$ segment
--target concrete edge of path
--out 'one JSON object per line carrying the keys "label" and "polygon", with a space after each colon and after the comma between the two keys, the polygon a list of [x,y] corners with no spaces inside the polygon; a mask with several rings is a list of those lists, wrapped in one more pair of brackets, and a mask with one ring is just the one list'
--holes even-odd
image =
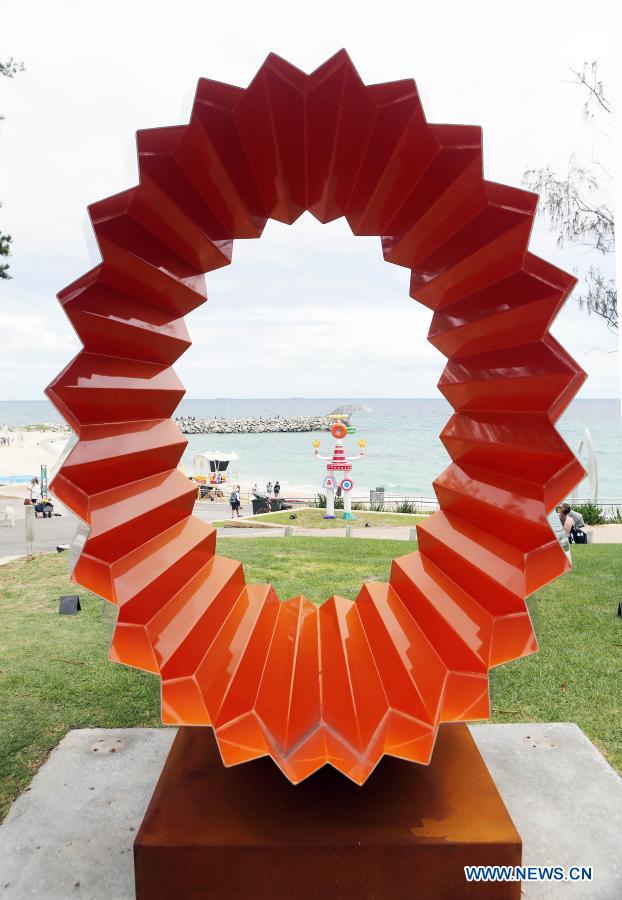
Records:
{"label": "concrete edge of path", "polygon": [[0,557],[0,567],[14,561],[21,559],[25,559],[27,557],[24,555],[7,555],[9,556]]}

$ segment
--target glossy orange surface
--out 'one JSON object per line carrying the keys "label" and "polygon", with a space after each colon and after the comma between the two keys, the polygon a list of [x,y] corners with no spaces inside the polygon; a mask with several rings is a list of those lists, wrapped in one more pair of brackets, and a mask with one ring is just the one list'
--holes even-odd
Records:
{"label": "glossy orange surface", "polygon": [[[202,78],[188,125],[138,132],[139,185],[89,207],[103,262],[59,294],[61,302],[85,347],[48,388],[48,396],[78,434],[77,442],[53,483],[54,491],[91,529],[72,577],[120,608],[110,658],[161,675],[163,720],[170,724],[213,726],[225,765],[269,754],[293,783],[328,763],[362,784],[384,753],[427,764],[440,722],[486,718],[489,713],[488,669],[538,649],[524,598],[565,571],[569,565],[547,522],[547,513],[582,478],[583,470],[553,426],[585,377],[547,330],[572,288],[575,279],[527,251],[537,196],[483,179],[481,131],[477,127],[428,124],[413,80],[365,86],[343,50],[309,76],[271,54],[247,90]],[[394,560],[388,584],[364,583],[355,602],[334,596],[319,608],[300,596],[281,603],[269,585],[247,585],[241,564],[215,555],[215,530],[192,516],[195,490],[176,469],[186,443],[170,417],[184,391],[171,366],[190,344],[183,317],[206,300],[204,273],[230,263],[233,239],[259,237],[268,217],[291,224],[307,209],[322,223],[345,215],[355,235],[379,235],[386,260],[411,269],[411,296],[434,310],[429,339],[449,359],[438,386],[456,411],[440,436],[453,461],[434,485],[442,509],[419,526],[419,551]]]}

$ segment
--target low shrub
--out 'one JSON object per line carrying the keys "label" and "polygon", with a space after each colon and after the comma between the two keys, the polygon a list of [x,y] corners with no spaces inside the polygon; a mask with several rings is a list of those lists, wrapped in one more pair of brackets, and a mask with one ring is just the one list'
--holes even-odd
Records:
{"label": "low shrub", "polygon": [[622,508],[616,507],[612,511],[611,515],[607,519],[608,523],[613,524],[622,524]]}
{"label": "low shrub", "polygon": [[[325,494],[321,493],[317,493],[313,499],[311,500],[309,505],[315,508],[327,508],[327,498]],[[334,509],[344,509],[344,504],[343,497],[339,498],[335,496],[334,505]]]}
{"label": "low shrub", "polygon": [[601,508],[593,503],[590,502],[571,507],[573,510],[581,514],[584,520],[587,525],[602,525],[605,521],[605,517]]}
{"label": "low shrub", "polygon": [[396,502],[395,507],[395,512],[400,513],[411,514],[416,513],[416,503],[413,501],[407,500],[404,500]]}

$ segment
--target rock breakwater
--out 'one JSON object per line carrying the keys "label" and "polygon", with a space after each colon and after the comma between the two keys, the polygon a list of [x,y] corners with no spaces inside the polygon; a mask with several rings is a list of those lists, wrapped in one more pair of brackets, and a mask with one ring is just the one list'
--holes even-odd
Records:
{"label": "rock breakwater", "polygon": [[329,431],[333,423],[329,416],[308,416],[286,417],[279,416],[267,417],[262,416],[244,419],[238,418],[231,419],[215,417],[211,418],[198,418],[191,416],[176,417],[176,421],[183,434],[223,434],[246,433],[279,433]]}

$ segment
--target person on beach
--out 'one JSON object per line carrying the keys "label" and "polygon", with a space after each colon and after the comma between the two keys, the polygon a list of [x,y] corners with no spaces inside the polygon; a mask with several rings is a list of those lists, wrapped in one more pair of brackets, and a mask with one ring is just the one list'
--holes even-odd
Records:
{"label": "person on beach", "polygon": [[231,492],[229,500],[231,508],[231,518],[234,518],[234,514],[240,517],[240,509],[241,503],[240,499],[239,486]]}
{"label": "person on beach", "polygon": [[39,480],[37,477],[33,477],[28,487],[29,499],[31,504],[36,504],[38,500],[39,494]]}
{"label": "person on beach", "polygon": [[251,491],[251,495],[256,496],[257,496],[258,488],[257,482],[255,482],[252,487]]}
{"label": "person on beach", "polygon": [[273,486],[271,481],[268,481],[267,485],[266,486],[266,492],[269,497],[271,495],[273,490]]}
{"label": "person on beach", "polygon": [[280,484],[277,478],[273,488],[273,493],[275,498],[278,498],[280,493]]}
{"label": "person on beach", "polygon": [[563,503],[559,509],[559,516],[565,531],[568,536],[570,542],[578,544],[587,544],[587,536],[584,519],[580,513],[572,509],[568,503]]}

